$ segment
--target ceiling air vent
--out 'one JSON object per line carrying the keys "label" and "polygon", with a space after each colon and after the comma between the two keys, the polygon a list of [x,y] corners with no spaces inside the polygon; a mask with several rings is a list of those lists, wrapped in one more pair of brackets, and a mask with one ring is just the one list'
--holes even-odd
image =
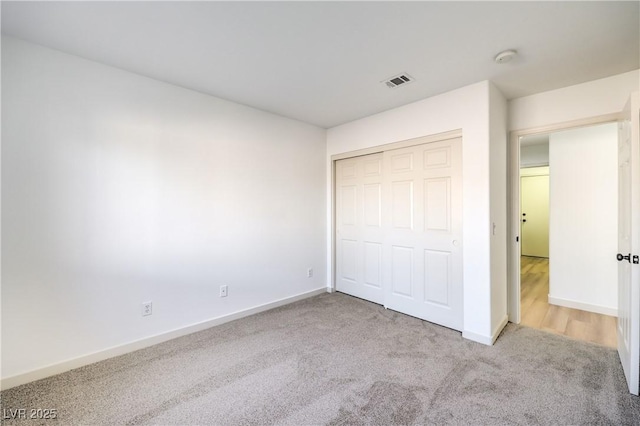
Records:
{"label": "ceiling air vent", "polygon": [[410,75],[406,73],[401,73],[403,74],[400,74],[385,80],[383,82],[387,87],[391,88],[395,88],[399,86],[408,84],[414,81],[415,81]]}

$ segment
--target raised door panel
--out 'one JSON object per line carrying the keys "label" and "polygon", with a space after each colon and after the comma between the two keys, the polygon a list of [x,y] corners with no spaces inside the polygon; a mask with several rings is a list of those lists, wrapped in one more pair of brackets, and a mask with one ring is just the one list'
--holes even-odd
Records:
{"label": "raised door panel", "polygon": [[356,185],[350,185],[340,187],[340,195],[341,207],[339,216],[341,225],[348,225],[355,226],[357,218],[357,189]]}
{"label": "raised door panel", "polygon": [[381,288],[382,284],[381,274],[382,262],[382,244],[375,242],[368,242],[364,241],[364,284],[370,286]]}
{"label": "raised door panel", "polygon": [[413,296],[414,269],[413,248],[400,246],[392,246],[391,271],[392,282],[391,283],[392,291],[394,294],[409,297]]}
{"label": "raised door panel", "polygon": [[426,170],[438,168],[449,167],[451,166],[451,148],[447,146],[443,146],[445,147],[429,148],[424,150],[423,155],[423,161],[424,169]]}
{"label": "raised door panel", "polygon": [[413,229],[414,201],[413,181],[396,181],[391,183],[391,204],[392,224],[393,228],[409,230]]}
{"label": "raised door panel", "polygon": [[357,161],[351,160],[345,160],[341,165],[340,170],[341,168],[339,175],[342,181],[350,179],[356,179],[358,174],[358,167]]}
{"label": "raised door panel", "polygon": [[413,171],[413,159],[414,155],[413,152],[403,152],[405,153],[391,154],[391,158],[389,170],[392,174],[409,172]]}
{"label": "raised door panel", "polygon": [[447,252],[431,250],[424,250],[424,279],[423,283],[424,289],[424,302],[433,303],[447,307],[449,306],[449,296],[451,284],[451,253]]}
{"label": "raised door panel", "polygon": [[340,259],[342,265],[340,277],[342,279],[351,281],[355,283],[357,280],[357,254],[358,242],[353,240],[345,240],[347,239],[341,241],[342,254]]}
{"label": "raised door panel", "polygon": [[424,227],[425,231],[440,231],[449,232],[451,223],[451,177],[443,177],[441,178],[425,179],[424,184]]}
{"label": "raised door panel", "polygon": [[374,227],[378,228],[381,226],[382,192],[380,183],[373,183],[363,185],[363,203],[364,225],[368,227]]}
{"label": "raised door panel", "polygon": [[363,160],[363,177],[380,177],[382,172],[382,157],[378,155],[377,157],[373,158],[368,158]]}

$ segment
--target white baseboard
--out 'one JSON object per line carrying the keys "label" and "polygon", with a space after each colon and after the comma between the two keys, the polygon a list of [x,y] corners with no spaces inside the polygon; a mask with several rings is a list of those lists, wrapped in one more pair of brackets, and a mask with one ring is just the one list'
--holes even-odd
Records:
{"label": "white baseboard", "polygon": [[501,321],[498,325],[493,331],[491,336],[488,336],[464,330],[462,333],[462,337],[466,339],[490,346],[494,344],[500,333],[505,326],[508,322],[508,316],[505,314]]}
{"label": "white baseboard", "polygon": [[96,352],[50,365],[24,373],[4,378],[0,382],[0,389],[4,390],[55,375],[110,358],[128,353],[173,339],[200,331],[238,319],[265,311],[304,299],[328,292],[326,286],[321,288],[261,305],[180,328]]}
{"label": "white baseboard", "polygon": [[468,331],[464,330],[462,333],[462,337],[469,340],[484,344],[490,346],[492,345],[492,340],[491,336],[488,336]]}
{"label": "white baseboard", "polygon": [[618,316],[618,310],[615,308],[604,306],[586,303],[581,302],[569,299],[560,298],[549,295],[548,300],[549,304],[555,305],[587,311],[616,317]]}

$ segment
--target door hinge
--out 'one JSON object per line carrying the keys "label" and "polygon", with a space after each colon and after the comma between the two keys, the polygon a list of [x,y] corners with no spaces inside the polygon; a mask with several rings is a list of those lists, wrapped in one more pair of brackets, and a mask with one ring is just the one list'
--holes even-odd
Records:
{"label": "door hinge", "polygon": [[640,256],[636,255],[633,255],[632,260],[633,264],[639,264],[640,262]]}
{"label": "door hinge", "polygon": [[516,236],[516,242],[519,242],[519,236]]}

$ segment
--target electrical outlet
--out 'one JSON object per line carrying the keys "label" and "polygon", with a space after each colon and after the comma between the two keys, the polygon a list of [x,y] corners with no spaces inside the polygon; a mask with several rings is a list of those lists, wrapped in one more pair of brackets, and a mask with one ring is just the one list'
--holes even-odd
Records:
{"label": "electrical outlet", "polygon": [[313,270],[312,268],[308,268],[307,273],[307,277],[309,278],[313,277]]}
{"label": "electrical outlet", "polygon": [[152,314],[152,302],[150,301],[148,302],[143,302],[142,305],[142,316],[148,316]]}
{"label": "electrical outlet", "polygon": [[228,287],[227,285],[223,285],[221,286],[220,287],[220,297],[227,297],[228,293]]}

